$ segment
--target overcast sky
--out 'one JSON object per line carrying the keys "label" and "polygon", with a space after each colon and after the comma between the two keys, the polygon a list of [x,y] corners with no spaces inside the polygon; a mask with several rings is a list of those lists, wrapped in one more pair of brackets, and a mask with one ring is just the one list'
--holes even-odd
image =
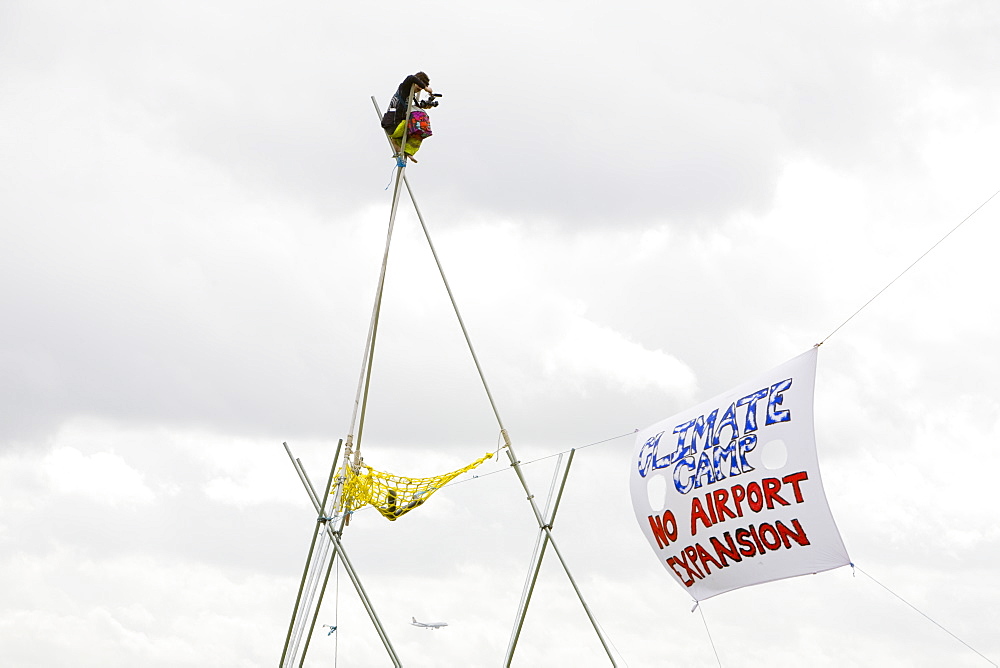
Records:
{"label": "overcast sky", "polygon": [[[370,96],[383,108],[403,76],[424,69],[443,98],[431,115],[434,132],[407,171],[499,408],[536,496],[545,497],[558,452],[610,439],[579,451],[554,531],[622,666],[985,666],[1000,663],[1000,531],[994,507],[1000,424],[1000,357],[996,343],[1000,198],[988,204],[842,329],[837,327],[1000,188],[1000,6],[992,0],[800,2],[635,2],[379,3],[0,0],[0,619],[0,645],[6,666],[251,667],[278,663],[315,516],[280,443],[287,441],[316,482],[324,478],[349,424],[389,215],[391,160]],[[846,568],[727,593],[702,603],[700,615],[650,551],[632,513],[627,482],[635,431],[733,387],[823,341],[816,371],[816,435],[828,500],[858,573]],[[356,514],[344,541],[405,666],[491,667],[501,664],[537,530],[523,492],[502,457],[392,525],[369,508]],[[407,476],[433,475],[461,467],[497,446],[497,425],[410,205],[404,201],[394,235],[364,438],[367,463]],[[522,667],[610,665],[550,552],[515,659]],[[391,665],[345,577],[331,585],[320,621],[340,628],[313,641],[313,665]],[[412,617],[451,624],[434,632],[409,626]],[[886,587],[976,650],[970,649],[890,593]]]}

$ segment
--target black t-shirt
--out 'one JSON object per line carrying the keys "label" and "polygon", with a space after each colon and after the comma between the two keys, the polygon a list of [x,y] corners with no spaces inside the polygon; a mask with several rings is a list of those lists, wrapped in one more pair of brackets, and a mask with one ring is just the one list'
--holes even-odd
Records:
{"label": "black t-shirt", "polygon": [[424,85],[422,81],[413,75],[409,75],[399,86],[391,99],[386,112],[383,117],[382,123],[383,127],[394,129],[406,116],[408,97],[413,85],[416,85],[422,89]]}

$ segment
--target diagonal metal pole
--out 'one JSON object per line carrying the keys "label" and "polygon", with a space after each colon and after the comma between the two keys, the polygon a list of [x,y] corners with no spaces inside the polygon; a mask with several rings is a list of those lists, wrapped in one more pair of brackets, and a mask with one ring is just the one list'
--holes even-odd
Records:
{"label": "diagonal metal pole", "polygon": [[[538,576],[547,544],[544,533],[539,531],[533,552],[528,576],[524,585],[518,611],[510,639],[504,664],[505,667],[510,665]],[[553,525],[565,484],[568,477],[574,451],[571,454],[562,477],[562,482],[554,506],[553,497],[561,469],[563,454],[559,454],[553,474],[544,514],[548,519],[548,526]]]}
{"label": "diagonal metal pole", "polygon": [[613,655],[601,630],[576,581],[551,532],[551,527],[547,525],[539,511],[525,479],[520,464],[516,459],[505,429],[502,433],[505,439],[508,457],[523,488],[528,496],[528,500],[539,524],[539,528],[543,531],[547,540],[551,545],[579,600],[612,665],[617,666]]}
{"label": "diagonal metal pole", "polygon": [[[400,150],[397,156],[397,167],[395,173],[395,182],[390,213],[390,218],[381,268],[377,286],[375,302],[369,328],[356,397],[348,435],[348,447],[360,447],[366,410],[380,309],[381,305],[390,247],[398,206],[402,183],[405,177],[406,160],[405,155],[406,125],[404,131]],[[412,108],[412,87],[408,98],[406,118],[408,119]],[[377,116],[379,113],[379,106],[373,95],[371,99]],[[392,141],[388,132],[384,135],[392,148]]]}
{"label": "diagonal metal pole", "polygon": [[[361,598],[362,602],[387,650],[396,665],[400,665],[387,634],[378,617],[367,593],[364,588],[358,575],[343,546],[341,538],[341,531],[334,528],[330,517],[324,517],[321,510],[320,519],[324,521],[326,533],[334,547],[333,558],[340,557],[345,569]],[[308,476],[300,462],[296,459],[301,475],[300,477],[305,485],[315,507],[323,506],[316,493]]]}
{"label": "diagonal metal pole", "polygon": [[[548,516],[548,521],[545,526],[540,527],[540,536],[541,548],[537,553],[537,557],[533,557],[533,568],[526,585],[514,630],[508,648],[508,652],[504,664],[505,668],[510,666],[530,600],[540,569],[548,543],[552,542],[552,546],[558,557],[585,611],[613,666],[617,666],[614,657],[605,640],[604,636],[584,599],[575,581],[552,538],[551,531],[561,500],[575,453],[575,449],[572,449],[562,477],[562,481],[551,512]],[[547,503],[551,503],[551,489]],[[554,475],[558,476],[558,463]]]}
{"label": "diagonal metal pole", "polygon": [[[326,538],[330,540],[333,550],[331,561],[339,557],[367,612],[382,642],[394,665],[398,668],[402,665],[390,640],[372,604],[340,539],[340,533],[332,525],[331,519],[325,515],[325,506],[326,498],[321,498],[317,493],[300,462],[292,456],[290,448],[285,443],[285,448],[302,483],[318,515],[317,526],[321,526]],[[338,461],[336,457],[331,472],[331,479],[337,469]],[[311,626],[309,633],[310,638],[313,631]],[[338,457],[339,459],[340,445],[338,445]],[[294,661],[294,656],[290,656],[290,660]],[[313,626],[316,620],[313,616]],[[306,650],[309,642],[307,639]]]}
{"label": "diagonal metal pole", "polygon": [[487,382],[482,367],[476,354],[466,327],[447,279],[426,225],[407,178],[404,172],[403,179],[419,221],[452,304],[453,308],[486,393],[501,431],[508,457],[526,494],[540,529],[544,531],[565,572],[599,639],[613,665],[617,666],[603,634],[581,592],[547,525],[538,509],[515,454],[507,431],[504,426],[494,399]]}
{"label": "diagonal metal pole", "polygon": [[[405,126],[400,151],[396,155],[395,181],[382,264],[377,284],[376,296],[369,327],[355,401],[347,437],[347,453],[344,463],[346,477],[346,467],[350,466],[350,456],[353,447],[356,466],[360,456],[360,448],[363,432],[367,406],[379,319],[393,231],[398,208],[400,192],[406,165],[405,148],[407,126]],[[349,521],[350,516],[345,514],[337,519],[338,531],[342,531]],[[407,101],[406,117],[408,120],[412,107],[413,99],[412,86]],[[378,116],[379,108],[376,99],[372,96],[372,102]],[[384,133],[387,141],[392,148],[392,140],[388,133]],[[338,481],[338,498],[340,494],[340,481]]]}
{"label": "diagonal metal pole", "polygon": [[[340,531],[333,528],[332,522],[326,521],[324,525],[326,534],[332,543],[334,549],[333,558],[339,556],[349,577],[354,585],[363,605],[394,664],[398,668],[401,664],[389,638],[351,561],[341,541]],[[320,512],[322,505],[304,470],[299,467],[301,479],[315,507]]]}
{"label": "diagonal metal pole", "polygon": [[403,173],[403,179],[426,240],[452,305],[458,322],[479,375],[488,399],[501,431],[505,431],[497,406],[484,374],[482,367],[472,344],[471,339],[444,271],[435,247],[431,239],[429,232],[406,175]]}
{"label": "diagonal metal pole", "polygon": [[[388,636],[377,614],[349,556],[344,548],[339,535],[334,535],[332,539],[334,543],[335,553],[340,558],[349,577],[360,597],[364,606],[377,630],[385,648],[396,668],[400,668],[402,665]],[[328,527],[328,533],[333,533],[333,527]]]}
{"label": "diagonal metal pole", "polygon": [[[390,217],[381,267],[377,285],[376,295],[362,362],[362,367],[349,430],[348,443],[353,439],[355,448],[360,446],[371,376],[375,345],[389,254],[405,167],[405,161],[397,166],[395,176],[395,183],[390,213]],[[354,437],[356,427],[358,436]]]}

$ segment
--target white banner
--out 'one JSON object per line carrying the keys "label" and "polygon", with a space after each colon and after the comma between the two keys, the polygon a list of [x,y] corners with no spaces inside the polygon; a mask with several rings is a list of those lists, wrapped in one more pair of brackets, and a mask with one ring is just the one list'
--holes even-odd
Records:
{"label": "white banner", "polygon": [[631,465],[630,484],[633,506],[640,526],[661,563],[695,600],[702,600],[740,587],[827,570],[851,563],[827,503],[818,468],[813,422],[813,397],[818,347],[813,349],[728,392],[640,431]]}

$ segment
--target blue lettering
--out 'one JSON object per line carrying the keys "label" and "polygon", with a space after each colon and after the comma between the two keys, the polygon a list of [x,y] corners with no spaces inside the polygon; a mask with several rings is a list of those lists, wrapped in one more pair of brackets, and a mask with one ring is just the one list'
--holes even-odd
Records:
{"label": "blue lettering", "polygon": [[[716,473],[717,479],[721,480],[731,476],[736,476],[743,472],[739,464],[738,455],[737,442],[734,438],[727,446],[717,446],[713,452],[713,463]],[[728,472],[721,467],[728,464]]]}
{"label": "blue lettering", "polygon": [[674,427],[673,433],[678,434],[677,447],[673,457],[673,461],[677,461],[691,453],[695,452],[695,448],[693,444],[686,444],[686,435],[690,428],[695,425],[695,419]]}
{"label": "blue lettering", "polygon": [[779,410],[778,408],[783,402],[784,397],[781,393],[789,389],[792,384],[792,379],[790,378],[775,384],[770,387],[770,396],[768,401],[765,425],[770,425],[791,420],[791,415],[789,410]]}
{"label": "blue lettering", "polygon": [[651,468],[653,468],[653,464],[656,454],[656,449],[659,441],[662,436],[663,432],[659,432],[656,436],[652,437],[645,442],[640,450],[638,461],[638,471],[640,476],[645,477]]}
{"label": "blue lettering", "polygon": [[753,434],[749,434],[739,440],[739,455],[743,474],[754,470],[754,467],[749,464],[746,459],[746,454],[754,449],[757,444],[757,437]]}
{"label": "blue lettering", "polygon": [[756,412],[757,406],[757,401],[768,396],[768,390],[765,388],[742,398],[735,405],[740,406],[747,405],[747,412],[745,422],[745,428],[744,433],[753,432],[757,430]]}
{"label": "blue lettering", "polygon": [[713,434],[714,427],[718,412],[717,408],[709,414],[707,419],[703,416],[699,416],[694,423],[691,443],[692,451],[697,451],[699,437],[703,438],[703,444],[702,449],[707,450],[711,445],[710,441]]}
{"label": "blue lettering", "polygon": [[702,452],[698,460],[697,467],[694,477],[694,487],[699,489],[702,485],[702,478],[705,478],[705,484],[710,485],[716,482],[715,470],[712,464],[711,458],[708,452]]}
{"label": "blue lettering", "polygon": [[712,445],[717,446],[723,440],[721,436],[723,428],[728,427],[733,431],[729,440],[740,437],[736,415],[735,404],[731,404],[726,410],[713,437]]}
{"label": "blue lettering", "polygon": [[[693,456],[688,456],[678,461],[675,467],[673,476],[675,487],[680,494],[688,494],[694,487],[695,482],[693,476],[689,475],[696,469]],[[682,477],[685,473],[689,474],[687,478],[682,481]]]}
{"label": "blue lettering", "polygon": [[659,469],[668,467],[674,453],[670,453],[661,457],[657,456],[658,445],[664,432],[661,432],[648,439],[640,450],[638,462],[638,471],[641,477],[645,477],[651,469]]}

